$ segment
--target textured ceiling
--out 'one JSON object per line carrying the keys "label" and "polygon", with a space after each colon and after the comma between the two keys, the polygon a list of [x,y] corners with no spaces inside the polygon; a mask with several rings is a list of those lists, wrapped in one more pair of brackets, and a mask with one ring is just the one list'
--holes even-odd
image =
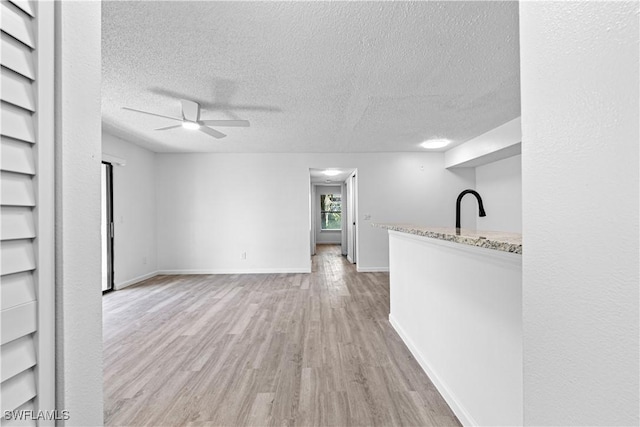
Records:
{"label": "textured ceiling", "polygon": [[[103,1],[103,129],[157,152],[357,152],[424,151],[417,145],[426,138],[450,138],[456,145],[520,116],[518,28],[518,4],[514,2],[435,2],[221,2]],[[181,128],[164,131],[152,130],[175,122],[121,109],[125,106],[171,116],[180,116],[180,97],[201,103],[203,119],[248,119],[251,128],[217,128],[229,136],[220,140]]]}

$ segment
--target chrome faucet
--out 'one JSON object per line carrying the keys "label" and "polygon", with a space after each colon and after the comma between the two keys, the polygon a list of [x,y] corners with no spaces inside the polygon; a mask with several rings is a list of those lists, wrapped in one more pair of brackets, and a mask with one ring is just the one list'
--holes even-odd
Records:
{"label": "chrome faucet", "polygon": [[482,199],[478,192],[470,189],[466,189],[460,193],[457,199],[456,204],[456,230],[458,234],[461,228],[460,219],[460,211],[461,201],[464,196],[469,193],[473,194],[476,198],[478,202],[479,208],[479,217],[485,217],[486,215],[483,205]]}

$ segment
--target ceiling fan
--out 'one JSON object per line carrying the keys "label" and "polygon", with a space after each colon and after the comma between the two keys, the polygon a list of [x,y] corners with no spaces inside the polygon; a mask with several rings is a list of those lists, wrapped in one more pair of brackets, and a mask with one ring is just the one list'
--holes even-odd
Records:
{"label": "ceiling fan", "polygon": [[200,120],[200,105],[194,101],[184,100],[180,100],[182,107],[182,118],[167,116],[150,112],[135,109],[127,107],[123,107],[123,109],[136,112],[165,118],[182,122],[180,124],[154,129],[162,131],[182,127],[193,130],[198,130],[212,137],[220,139],[227,135],[208,126],[225,127],[249,127],[250,123],[246,120]]}

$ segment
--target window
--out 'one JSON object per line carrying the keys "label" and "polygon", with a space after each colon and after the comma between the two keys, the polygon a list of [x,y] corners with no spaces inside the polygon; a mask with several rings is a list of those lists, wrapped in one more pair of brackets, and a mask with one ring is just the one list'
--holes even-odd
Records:
{"label": "window", "polygon": [[325,195],[320,195],[321,219],[321,230],[342,230],[341,221],[341,194],[327,194]]}

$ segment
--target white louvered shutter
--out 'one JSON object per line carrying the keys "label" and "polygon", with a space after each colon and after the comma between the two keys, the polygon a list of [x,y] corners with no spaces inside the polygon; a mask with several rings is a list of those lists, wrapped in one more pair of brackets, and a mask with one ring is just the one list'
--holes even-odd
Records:
{"label": "white louvered shutter", "polygon": [[[54,157],[53,136],[53,2],[11,1],[1,0],[0,5],[0,61],[1,65],[0,86],[1,109],[0,126],[1,141],[0,160],[0,245],[0,400],[1,418],[6,410],[54,410],[54,309],[53,184]],[[52,425],[51,421],[29,421],[20,424]],[[3,425],[14,423],[3,420]]]}

